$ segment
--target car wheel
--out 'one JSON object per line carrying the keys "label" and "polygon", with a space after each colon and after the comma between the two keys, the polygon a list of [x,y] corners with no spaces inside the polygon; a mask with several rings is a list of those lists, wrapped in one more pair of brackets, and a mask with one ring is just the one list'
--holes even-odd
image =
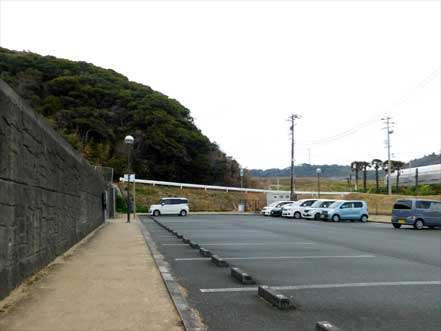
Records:
{"label": "car wheel", "polygon": [[399,229],[401,226],[401,224],[397,223],[392,223],[393,227],[397,229]]}
{"label": "car wheel", "polygon": [[314,215],[314,219],[316,220],[320,220],[320,215],[321,214],[317,213]]}
{"label": "car wheel", "polygon": [[339,222],[340,220],[340,216],[338,215],[333,215],[332,217],[332,221],[335,222]]}
{"label": "car wheel", "polygon": [[424,224],[423,220],[419,219],[417,219],[414,224],[414,228],[418,230],[420,230],[424,228]]}
{"label": "car wheel", "polygon": [[187,215],[187,211],[185,210],[181,210],[179,215],[182,216],[186,216]]}
{"label": "car wheel", "polygon": [[366,215],[362,215],[360,219],[361,222],[366,223],[368,220],[368,216]]}
{"label": "car wheel", "polygon": [[294,215],[295,220],[296,219],[300,219],[301,217],[301,216],[300,212],[295,212]]}
{"label": "car wheel", "polygon": [[155,210],[153,213],[154,216],[160,216],[160,211],[159,210]]}

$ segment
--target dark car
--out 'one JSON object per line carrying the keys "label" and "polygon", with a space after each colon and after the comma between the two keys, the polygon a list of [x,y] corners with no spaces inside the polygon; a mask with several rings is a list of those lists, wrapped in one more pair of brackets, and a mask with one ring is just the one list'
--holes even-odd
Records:
{"label": "dark car", "polygon": [[276,207],[272,209],[270,213],[270,216],[276,217],[280,217],[282,214],[282,207]]}
{"label": "dark car", "polygon": [[394,228],[399,228],[403,225],[410,225],[419,230],[423,229],[426,226],[430,228],[441,227],[441,201],[417,199],[401,199],[396,201],[393,207],[391,221]]}
{"label": "dark car", "polygon": [[294,202],[284,202],[282,203],[281,203],[272,209],[270,213],[270,216],[277,217],[281,217],[282,215],[283,208],[292,204]]}

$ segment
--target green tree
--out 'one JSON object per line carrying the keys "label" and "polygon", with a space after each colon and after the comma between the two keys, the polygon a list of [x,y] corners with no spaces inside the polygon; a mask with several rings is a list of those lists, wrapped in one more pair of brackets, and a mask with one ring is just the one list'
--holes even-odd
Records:
{"label": "green tree", "polygon": [[223,152],[196,127],[189,110],[177,101],[147,86],[130,81],[124,76],[112,70],[103,69],[84,62],[77,62],[25,52],[18,52],[0,48],[0,76],[25,99],[75,148],[93,164],[114,167],[115,177],[120,177],[127,169],[127,149],[123,142],[124,137],[128,134],[135,136],[135,143],[133,147],[133,167],[138,177],[162,180],[227,185],[240,185],[239,164]]}

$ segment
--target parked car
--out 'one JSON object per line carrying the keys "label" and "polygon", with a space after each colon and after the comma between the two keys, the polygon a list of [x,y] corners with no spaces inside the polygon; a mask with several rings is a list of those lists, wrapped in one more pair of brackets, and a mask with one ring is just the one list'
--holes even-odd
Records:
{"label": "parked car", "polygon": [[302,213],[305,207],[310,207],[315,201],[316,203],[317,199],[304,199],[302,200],[298,200],[297,203],[290,206],[288,206],[282,210],[282,216],[284,217],[288,217],[292,218],[299,219],[302,217]]}
{"label": "parked car", "polygon": [[282,212],[284,208],[288,208],[292,206],[295,202],[293,201],[288,202],[290,203],[286,203],[282,205],[280,205],[275,207],[271,210],[270,215],[274,217],[278,217],[282,216]]}
{"label": "parked car", "polygon": [[263,208],[262,207],[261,214],[265,216],[270,216],[271,214],[271,210],[274,208],[279,207],[290,203],[293,201],[277,201]]}
{"label": "parked car", "polygon": [[335,202],[335,200],[328,200],[320,199],[322,200],[318,200],[311,205],[311,206],[304,209],[302,213],[302,217],[306,219],[311,219],[320,220],[321,216],[321,212],[323,208],[328,208],[331,204]]}
{"label": "parked car", "polygon": [[399,228],[403,225],[410,225],[419,230],[423,229],[426,226],[430,228],[441,227],[441,201],[417,199],[400,199],[395,202],[392,211],[391,222],[394,228]]}
{"label": "parked car", "polygon": [[154,216],[169,214],[173,214],[182,216],[186,216],[189,212],[188,199],[184,198],[174,197],[170,197],[168,198],[161,198],[159,204],[150,205],[149,209],[149,213]]}
{"label": "parked car", "polygon": [[362,222],[368,222],[368,209],[367,205],[365,201],[357,200],[350,200],[352,201],[344,200],[337,200],[327,208],[323,208],[321,214],[321,218],[325,220],[332,220],[333,222],[337,222],[341,220],[350,220],[352,221],[359,220]]}

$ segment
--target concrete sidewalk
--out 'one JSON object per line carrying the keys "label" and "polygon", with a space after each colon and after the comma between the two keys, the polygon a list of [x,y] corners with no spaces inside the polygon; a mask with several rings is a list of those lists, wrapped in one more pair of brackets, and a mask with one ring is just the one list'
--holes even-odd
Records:
{"label": "concrete sidewalk", "polygon": [[33,330],[48,331],[97,331],[101,330],[160,331],[179,331],[184,330],[182,323],[138,227],[137,221],[127,224],[124,217],[109,221],[88,238],[50,265],[0,303],[0,330],[29,331]]}
{"label": "concrete sidewalk", "polygon": [[376,215],[370,214],[369,217],[369,221],[372,221],[382,223],[391,223],[391,215]]}

